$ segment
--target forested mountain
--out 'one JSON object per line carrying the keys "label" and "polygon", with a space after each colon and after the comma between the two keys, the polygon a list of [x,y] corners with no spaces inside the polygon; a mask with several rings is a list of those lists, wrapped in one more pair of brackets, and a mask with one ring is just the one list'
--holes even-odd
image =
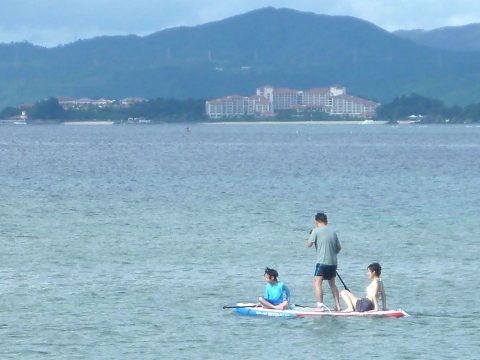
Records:
{"label": "forested mountain", "polygon": [[267,83],[277,87],[304,88],[342,84],[353,94],[381,101],[388,101],[397,95],[415,92],[426,96],[437,97],[448,103],[464,104],[477,102],[480,91],[480,53],[472,53],[467,56],[460,56],[455,52],[433,49],[399,37],[368,22],[351,17],[318,15],[287,9],[265,8],[223,20],[193,27],[181,27],[164,30],[144,37],[132,36],[101,37],[52,48],[44,48],[25,43],[0,45],[0,108],[51,96],[96,97],[122,98],[129,96],[190,98],[210,98],[236,93],[248,95],[253,93],[256,87]]}
{"label": "forested mountain", "polygon": [[480,24],[470,24],[465,26],[445,27],[427,31],[425,30],[398,30],[393,33],[403,38],[409,39],[419,44],[428,46],[440,49],[458,51],[480,51]]}

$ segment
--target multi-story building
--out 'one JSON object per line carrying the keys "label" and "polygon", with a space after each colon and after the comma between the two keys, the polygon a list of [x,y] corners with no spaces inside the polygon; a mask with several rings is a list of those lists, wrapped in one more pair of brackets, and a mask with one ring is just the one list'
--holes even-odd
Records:
{"label": "multi-story building", "polygon": [[238,95],[234,95],[207,101],[206,104],[206,113],[208,117],[212,119],[229,118],[233,118],[247,116],[265,117],[273,115],[271,103],[266,98],[259,96],[243,97]]}
{"label": "multi-story building", "polygon": [[234,95],[212,100],[206,102],[206,112],[209,117],[213,119],[228,117],[237,117],[245,115],[243,103],[243,97],[236,95]]}
{"label": "multi-story building", "polygon": [[331,96],[330,89],[326,88],[315,88],[301,92],[301,101],[300,105],[303,105],[309,107],[321,108],[325,108],[328,104]]}
{"label": "multi-story building", "polygon": [[129,97],[122,99],[120,102],[121,106],[125,107],[129,107],[136,104],[145,102],[149,101],[147,99],[140,97]]}
{"label": "multi-story building", "polygon": [[289,109],[299,104],[299,91],[287,88],[278,88],[273,90],[273,98],[272,105],[275,110],[284,110]]}
{"label": "multi-story building", "polygon": [[255,95],[257,96],[252,96],[248,98],[249,100],[249,104],[253,104],[250,106],[252,106],[249,110],[249,115],[264,116],[271,116],[273,115],[271,103],[265,98],[261,96]]}
{"label": "multi-story building", "polygon": [[103,107],[110,106],[116,101],[102,98],[96,99],[84,98],[76,99],[69,97],[58,97],[57,99],[60,105],[65,109],[86,109],[90,107],[97,107],[101,108]]}
{"label": "multi-story building", "polygon": [[328,113],[332,115],[339,115],[357,117],[369,117],[374,116],[376,111],[377,103],[357,97],[344,94],[332,97],[332,102],[328,109]]}
{"label": "multi-story building", "polygon": [[256,92],[257,96],[260,96],[266,98],[271,104],[273,101],[273,94],[274,88],[270,85],[265,85],[265,86],[257,88]]}
{"label": "multi-story building", "polygon": [[299,91],[287,88],[274,88],[269,85],[257,88],[256,94],[265,98],[272,104],[273,110],[284,110],[292,108],[299,104],[299,99],[300,93]]}
{"label": "multi-story building", "polygon": [[275,88],[269,84],[256,89],[256,96],[247,97],[243,97],[236,95],[208,101],[206,103],[206,113],[210,118],[215,119],[228,117],[255,116],[272,116],[274,111],[291,110],[303,111],[312,110],[320,111],[335,116],[345,116],[367,118],[375,115],[375,111],[379,104],[359,97],[348,95],[345,87],[338,85],[333,85],[327,88],[315,88],[303,91],[286,88]]}

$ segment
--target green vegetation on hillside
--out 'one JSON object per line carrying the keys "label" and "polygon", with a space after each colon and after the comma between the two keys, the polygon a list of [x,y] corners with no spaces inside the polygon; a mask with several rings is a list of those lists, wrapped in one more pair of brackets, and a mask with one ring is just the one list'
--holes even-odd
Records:
{"label": "green vegetation on hillside", "polygon": [[305,89],[340,84],[346,86],[349,92],[382,102],[390,101],[397,95],[415,92],[426,96],[439,98],[449,104],[467,104],[478,101],[477,95],[480,91],[480,53],[472,52],[467,56],[419,45],[390,33],[370,23],[353,17],[320,15],[287,9],[265,8],[219,21],[193,27],[181,27],[161,31],[145,37],[133,36],[100,37],[51,48],[44,48],[27,44],[0,44],[0,108],[52,96],[87,97],[103,96],[118,99],[127,97],[162,98],[213,98],[230,94],[251,95],[259,85],[270,84],[276,87],[288,87]]}
{"label": "green vegetation on hillside", "polygon": [[403,38],[409,39],[419,44],[428,46],[434,48],[456,51],[480,51],[480,24],[467,24],[469,25],[444,27],[431,30],[399,30],[394,32],[394,34]]}
{"label": "green vegetation on hillside", "polygon": [[462,122],[476,122],[480,121],[480,103],[469,105],[463,108],[459,106],[448,107],[441,100],[428,98],[417,94],[396,97],[392,102],[382,105],[377,111],[377,116],[379,119],[398,120],[403,120],[407,119],[411,116],[415,116],[423,123],[427,123],[450,122],[455,123]]}
{"label": "green vegetation on hillside", "polygon": [[56,98],[51,97],[51,98],[42,101],[36,102],[28,114],[30,118],[37,119],[59,121],[65,120],[66,116],[66,112],[60,104]]}
{"label": "green vegetation on hillside", "polygon": [[0,120],[2,119],[6,119],[11,117],[16,116],[21,114],[21,110],[20,108],[12,107],[7,107],[0,111]]}
{"label": "green vegetation on hillside", "polygon": [[[34,104],[32,108],[26,111],[30,121],[46,121],[50,123],[54,122],[77,121],[100,120],[113,120],[119,122],[123,122],[130,118],[145,118],[157,122],[183,122],[198,121],[205,120],[204,109],[205,100],[191,99],[184,100],[159,98],[135,104],[129,107],[122,107],[116,104],[104,107],[91,106],[84,109],[71,109],[65,110],[59,103],[57,99],[52,97],[46,100],[39,101]],[[21,113],[21,109],[9,107],[3,110],[0,114],[0,118],[7,118]]]}
{"label": "green vegetation on hillside", "polygon": [[[82,109],[72,109],[64,110],[55,98],[50,98],[35,103],[27,112],[30,121],[49,122],[104,120],[112,120],[118,122],[124,122],[129,118],[144,118],[156,122],[193,122],[207,120],[204,105],[206,100],[198,99],[169,99],[159,98],[135,104],[129,107],[123,107],[116,103],[103,107],[92,106]],[[381,105],[377,112],[377,118],[383,120],[405,120],[414,115],[414,119],[424,123],[451,123],[480,122],[480,102],[462,107],[458,106],[448,107],[441,100],[429,98],[415,94],[397,97],[392,102]],[[296,110],[282,110],[273,120],[332,120],[351,119],[351,117],[345,117],[331,116],[320,111],[310,110],[300,112]],[[7,107],[0,112],[0,119],[6,118],[21,114],[22,108]],[[242,119],[230,119],[229,121],[237,121]]]}

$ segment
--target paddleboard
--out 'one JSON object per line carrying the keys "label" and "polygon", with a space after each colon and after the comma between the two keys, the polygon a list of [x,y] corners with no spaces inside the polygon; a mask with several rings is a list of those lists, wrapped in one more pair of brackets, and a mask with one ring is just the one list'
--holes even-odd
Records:
{"label": "paddleboard", "polygon": [[341,312],[324,310],[326,311],[320,311],[316,308],[310,307],[303,307],[295,306],[295,308],[283,310],[267,309],[252,303],[238,303],[234,309],[234,312],[240,315],[273,317],[286,318],[318,317],[326,317],[330,316],[341,317],[384,317],[401,318],[409,315],[402,309],[381,311],[355,312]]}

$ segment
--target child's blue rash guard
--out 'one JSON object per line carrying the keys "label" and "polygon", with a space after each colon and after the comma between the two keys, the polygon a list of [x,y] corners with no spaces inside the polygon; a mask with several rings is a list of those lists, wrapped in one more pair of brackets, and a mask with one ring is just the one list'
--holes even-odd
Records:
{"label": "child's blue rash guard", "polygon": [[278,282],[274,284],[268,283],[266,285],[264,298],[269,302],[274,305],[278,305],[284,301],[284,296],[283,296],[285,293],[285,298],[289,303],[290,301],[290,292],[287,286],[282,282]]}

